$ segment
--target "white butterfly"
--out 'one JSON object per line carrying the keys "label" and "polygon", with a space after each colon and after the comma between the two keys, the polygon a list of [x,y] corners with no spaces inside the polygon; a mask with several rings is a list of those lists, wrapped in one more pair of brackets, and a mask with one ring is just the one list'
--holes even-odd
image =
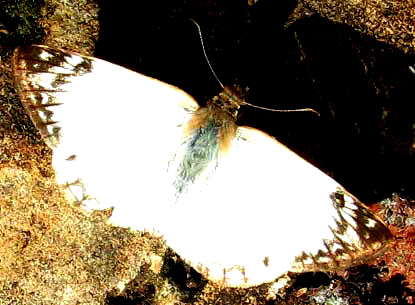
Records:
{"label": "white butterfly", "polygon": [[206,108],[200,108],[193,98],[178,88],[101,60],[43,46],[16,49],[13,60],[17,88],[23,104],[48,145],[53,149],[53,164],[59,183],[66,184],[69,190],[80,199],[97,200],[102,208],[115,206],[111,220],[116,225],[161,233],[170,247],[206,277],[212,280],[231,286],[249,286],[271,281],[287,271],[334,271],[370,259],[384,248],[391,235],[385,225],[355,198],[332,179],[288,149],[269,135],[253,128],[236,126],[235,120],[239,102],[232,90],[227,89],[208,103]]}

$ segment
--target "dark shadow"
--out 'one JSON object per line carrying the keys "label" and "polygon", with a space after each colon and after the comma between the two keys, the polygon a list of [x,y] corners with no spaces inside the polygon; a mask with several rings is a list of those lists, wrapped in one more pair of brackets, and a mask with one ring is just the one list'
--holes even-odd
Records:
{"label": "dark shadow", "polygon": [[221,4],[212,2],[172,1],[167,4],[156,1],[137,4],[127,1],[110,4],[104,1],[100,3],[100,31],[96,55],[177,86],[192,95],[201,103],[221,91],[204,59],[196,27],[189,19],[193,18],[200,24],[209,60],[223,83],[239,83],[244,87],[249,87],[248,98],[251,103],[278,109],[312,107],[321,113],[320,118],[311,113],[297,113],[283,114],[248,108],[242,109],[239,124],[252,126],[266,131],[329,174],[362,200],[371,202],[390,196],[392,192],[414,197],[415,191],[407,178],[415,169],[413,141],[414,107],[413,103],[415,75],[407,68],[415,63],[415,57],[364,35],[345,25],[334,24],[322,18],[314,17],[297,21],[284,30],[283,25],[296,3],[291,0],[283,6],[264,0],[253,6],[248,6],[247,1],[232,1]]}

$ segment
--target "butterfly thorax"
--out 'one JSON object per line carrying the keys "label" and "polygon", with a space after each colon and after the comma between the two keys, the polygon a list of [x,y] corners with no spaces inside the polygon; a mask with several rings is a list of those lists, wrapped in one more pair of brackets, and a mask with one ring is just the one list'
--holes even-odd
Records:
{"label": "butterfly thorax", "polygon": [[230,143],[234,136],[237,128],[236,123],[239,109],[244,100],[241,88],[236,85],[232,87],[225,86],[222,92],[208,101],[206,107],[202,107],[197,110],[187,124],[185,131],[185,136],[190,136],[195,133],[200,129],[206,128],[208,126],[215,126],[217,129],[217,136],[219,143],[219,148],[221,152],[226,152],[229,147]]}

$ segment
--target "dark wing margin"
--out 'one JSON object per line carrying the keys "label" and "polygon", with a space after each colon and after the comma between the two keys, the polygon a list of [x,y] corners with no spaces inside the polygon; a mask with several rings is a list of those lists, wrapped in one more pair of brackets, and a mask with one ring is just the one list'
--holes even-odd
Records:
{"label": "dark wing margin", "polygon": [[392,234],[385,224],[356,198],[344,190],[339,188],[336,192],[332,193],[330,197],[337,212],[337,217],[335,217],[336,228],[329,227],[333,234],[333,238],[329,240],[322,240],[326,250],[319,250],[317,254],[305,253],[297,256],[292,266],[293,271],[303,272],[320,271],[332,271],[343,270],[349,267],[369,262],[386,250],[389,243],[393,238]]}
{"label": "dark wing margin", "polygon": [[60,131],[59,122],[54,120],[54,115],[53,108],[60,105],[58,96],[65,92],[64,85],[70,83],[71,77],[78,76],[91,72],[92,68],[92,58],[83,56],[62,50],[54,49],[44,46],[33,45],[33,46],[17,48],[14,52],[12,60],[15,84],[20,98],[25,109],[48,146],[52,148],[56,147],[59,143],[60,137]]}

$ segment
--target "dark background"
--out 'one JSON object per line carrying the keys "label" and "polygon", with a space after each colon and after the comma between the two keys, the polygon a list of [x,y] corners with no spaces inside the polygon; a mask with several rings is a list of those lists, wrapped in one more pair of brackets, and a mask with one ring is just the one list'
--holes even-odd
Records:
{"label": "dark background", "polygon": [[[358,32],[347,25],[335,24],[315,14],[284,27],[290,14],[296,6],[296,1],[275,1],[261,0],[250,7],[246,1],[227,1],[99,1],[100,32],[96,47],[96,56],[130,68],[179,87],[193,96],[201,104],[220,92],[221,88],[210,71],[204,57],[196,27],[189,19],[194,19],[201,27],[207,55],[221,82],[225,84],[237,83],[248,88],[248,102],[261,106],[282,109],[310,107],[321,113],[320,118],[311,113],[277,113],[245,107],[241,112],[239,123],[266,131],[334,178],[363,201],[371,202],[389,197],[393,192],[414,198],[415,190],[412,176],[415,168],[414,151],[415,76],[407,66],[415,64],[414,56]],[[253,162],[262,156],[252,156]]]}

